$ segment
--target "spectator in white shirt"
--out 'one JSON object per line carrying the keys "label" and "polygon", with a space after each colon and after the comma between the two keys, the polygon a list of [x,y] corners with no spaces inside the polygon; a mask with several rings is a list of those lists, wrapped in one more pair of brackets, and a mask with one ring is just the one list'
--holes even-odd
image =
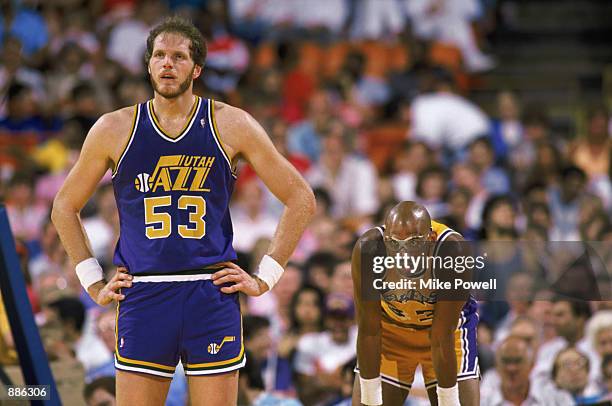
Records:
{"label": "spectator in white shirt", "polygon": [[356,345],[357,331],[354,322],[354,303],[350,296],[335,293],[328,296],[326,303],[326,314],[325,318],[326,332],[306,334],[299,341],[294,363],[294,367],[298,375],[300,394],[300,400],[305,404],[311,405],[323,403],[327,398],[328,402],[342,386],[342,376],[341,371],[344,364],[356,356]]}
{"label": "spectator in white shirt", "polygon": [[277,220],[267,214],[264,205],[264,195],[260,184],[258,180],[251,180],[244,184],[239,191],[237,203],[232,206],[232,220],[234,232],[233,245],[237,251],[246,252],[250,252],[253,248],[257,240],[263,237],[267,238],[271,238],[274,234],[276,228]]}
{"label": "spectator in white shirt", "polygon": [[138,8],[134,14],[134,16],[119,23],[111,30],[108,43],[107,54],[109,58],[117,62],[133,74],[139,74],[143,72],[145,66],[143,57],[145,52],[147,39],[150,30],[163,13],[163,7],[160,1],[144,1],[139,3]]}
{"label": "spectator in white shirt", "polygon": [[591,364],[588,356],[575,348],[570,347],[559,352],[555,358],[552,371],[552,378],[557,388],[567,391],[573,396],[575,402],[579,404],[586,404],[596,400],[599,396],[599,389],[589,379]]}
{"label": "spectator in white shirt", "polygon": [[486,376],[481,386],[481,404],[489,406],[509,406],[513,405],[528,406],[570,405],[574,403],[568,393],[557,390],[552,384],[544,382],[536,382],[530,379],[530,372],[533,366],[534,354],[531,348],[522,338],[510,336],[501,343],[496,353],[496,367],[499,377]]}
{"label": "spectator in white shirt", "polygon": [[493,60],[484,54],[479,48],[471,25],[474,20],[482,15],[482,6],[478,0],[404,0],[406,7],[406,11],[411,21],[416,36],[426,40],[433,40],[454,45],[460,50],[466,67],[472,71],[482,71],[490,69],[494,66]]}
{"label": "spectator in white shirt", "polygon": [[345,220],[358,228],[369,221],[369,217],[375,213],[378,207],[377,184],[377,175],[375,169],[371,163],[347,152],[346,139],[342,125],[337,122],[322,140],[322,151],[320,161],[307,173],[306,177],[312,187],[321,187],[329,193],[332,199],[331,213],[334,218]]}
{"label": "spectator in white shirt", "polygon": [[557,333],[557,337],[541,346],[534,368],[537,376],[541,378],[547,378],[551,376],[554,360],[558,353],[565,348],[570,347],[574,347],[593,358],[593,353],[590,344],[584,335],[585,329],[585,324],[591,315],[591,311],[588,302],[575,300],[571,301],[566,299],[558,298],[553,299],[552,320]]}
{"label": "spectator in white shirt", "polygon": [[352,28],[352,37],[356,39],[379,39],[382,37],[389,36],[393,37],[403,30],[405,23],[405,14],[402,9],[401,3],[397,0],[362,0],[355,3],[354,18]]}
{"label": "spectator in white shirt", "polygon": [[604,379],[601,374],[602,373],[601,362],[606,356],[612,356],[612,310],[602,310],[597,312],[596,312],[586,325],[586,339],[591,343],[591,347],[595,350],[595,363],[592,367],[592,371],[596,382],[601,386],[603,385]]}
{"label": "spectator in white shirt", "polygon": [[416,97],[411,104],[412,118],[412,134],[416,139],[424,141],[432,148],[437,149],[443,147],[447,147],[456,155],[472,141],[480,136],[488,134],[490,129],[489,120],[485,113],[475,104],[454,92],[454,85],[452,76],[446,71],[441,68],[433,71],[431,92],[427,92]]}

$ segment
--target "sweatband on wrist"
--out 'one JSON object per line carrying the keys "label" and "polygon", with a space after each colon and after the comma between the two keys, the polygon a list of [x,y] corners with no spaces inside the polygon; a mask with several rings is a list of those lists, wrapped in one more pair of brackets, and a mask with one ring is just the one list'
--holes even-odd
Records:
{"label": "sweatband on wrist", "polygon": [[275,259],[268,255],[264,255],[258,267],[258,269],[255,275],[266,283],[271,290],[275,284],[276,284],[282,275],[284,271],[284,269]]}
{"label": "sweatband on wrist", "polygon": [[360,386],[361,399],[361,403],[365,405],[383,405],[382,394],[382,384],[381,377],[374,378],[370,379],[365,379],[360,376],[359,378]]}
{"label": "sweatband on wrist", "polygon": [[104,279],[104,275],[103,270],[96,258],[91,257],[91,258],[86,259],[76,265],[76,272],[79,280],[84,289],[87,290],[89,286],[99,281]]}
{"label": "sweatband on wrist", "polygon": [[458,384],[456,384],[452,387],[448,388],[443,388],[437,385],[436,391],[438,399],[438,406],[460,406],[459,395]]}

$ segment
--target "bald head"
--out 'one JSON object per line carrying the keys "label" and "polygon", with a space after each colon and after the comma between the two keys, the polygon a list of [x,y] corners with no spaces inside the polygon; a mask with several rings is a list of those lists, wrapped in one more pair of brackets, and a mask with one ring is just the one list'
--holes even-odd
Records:
{"label": "bald head", "polygon": [[517,336],[509,336],[504,339],[497,349],[496,354],[498,359],[502,361],[505,357],[512,358],[523,358],[526,362],[531,363],[533,360],[533,352],[529,345],[527,341],[521,337]]}
{"label": "bald head", "polygon": [[403,201],[392,208],[389,212],[385,219],[385,226],[389,235],[399,239],[405,239],[412,236],[427,236],[431,229],[431,218],[427,210],[424,206],[412,201]]}

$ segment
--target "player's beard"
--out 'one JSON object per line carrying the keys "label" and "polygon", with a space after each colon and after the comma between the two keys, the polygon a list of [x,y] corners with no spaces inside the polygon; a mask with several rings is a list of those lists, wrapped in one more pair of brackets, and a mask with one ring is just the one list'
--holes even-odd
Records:
{"label": "player's beard", "polygon": [[150,80],[154,90],[159,94],[164,97],[168,99],[172,99],[177,97],[184,93],[188,89],[192,83],[193,79],[193,73],[195,68],[195,64],[190,73],[189,73],[184,81],[180,83],[178,88],[174,91],[164,91],[160,89],[160,87],[150,74]]}

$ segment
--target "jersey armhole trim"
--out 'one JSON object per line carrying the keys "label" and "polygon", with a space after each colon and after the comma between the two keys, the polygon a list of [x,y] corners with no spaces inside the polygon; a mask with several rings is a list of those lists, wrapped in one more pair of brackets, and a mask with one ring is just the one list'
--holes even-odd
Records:
{"label": "jersey armhole trim", "polygon": [[130,133],[130,137],[120,156],[120,157],[112,173],[112,179],[117,175],[121,163],[128,151],[133,141],[137,128],[139,120],[140,114],[140,104],[136,104],[133,119]]}
{"label": "jersey armhole trim", "polygon": [[218,147],[225,159],[227,163],[231,173],[234,178],[237,178],[237,174],[233,168],[229,155],[224,147],[220,137],[215,118],[214,107],[215,102],[213,99],[209,99],[208,113],[208,117],[210,124],[212,133],[216,143]]}

